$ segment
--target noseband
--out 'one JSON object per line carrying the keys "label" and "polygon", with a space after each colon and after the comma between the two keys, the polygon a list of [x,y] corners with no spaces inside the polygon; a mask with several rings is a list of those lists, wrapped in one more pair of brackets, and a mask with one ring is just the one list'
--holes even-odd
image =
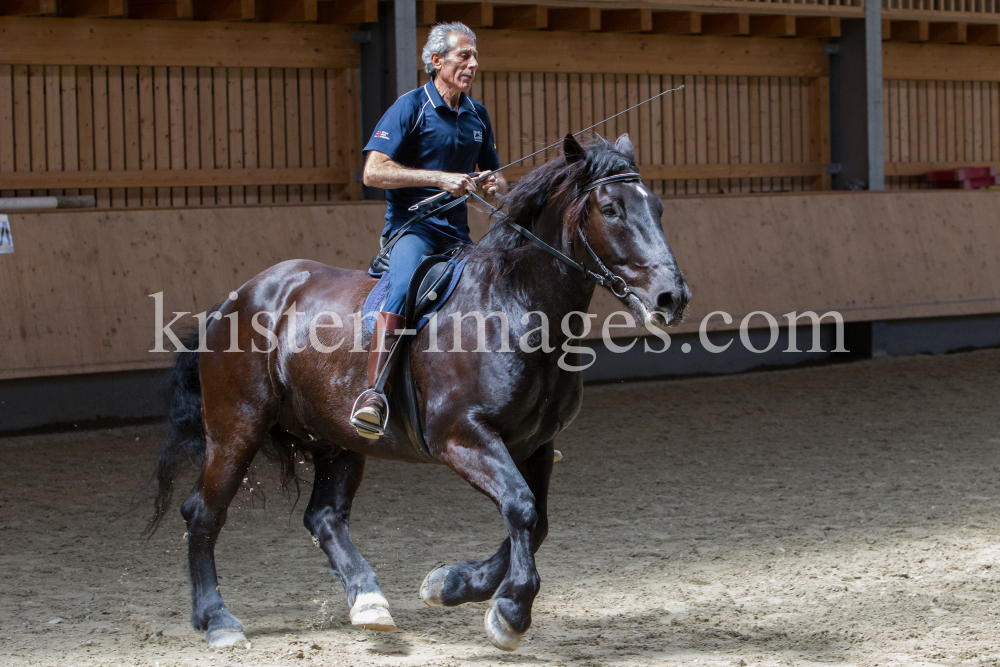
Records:
{"label": "noseband", "polygon": [[[578,230],[583,246],[599,268],[599,273],[592,271],[555,248],[540,239],[527,229],[505,218],[506,223],[535,245],[544,250],[569,266],[579,271],[598,284],[610,290],[616,297],[623,299],[633,292],[623,278],[615,274],[605,266],[590,245],[585,236],[582,229]],[[601,185],[619,182],[641,182],[641,175],[633,172],[627,172],[598,179],[587,184],[574,194],[573,200],[586,195]],[[481,201],[486,202],[476,196]]]}

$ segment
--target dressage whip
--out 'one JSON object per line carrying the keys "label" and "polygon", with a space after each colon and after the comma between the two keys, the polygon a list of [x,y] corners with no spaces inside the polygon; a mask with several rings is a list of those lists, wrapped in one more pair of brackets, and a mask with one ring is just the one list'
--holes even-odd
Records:
{"label": "dressage whip", "polygon": [[[667,94],[683,89],[686,85],[682,85],[676,88],[670,89],[649,98],[577,132],[571,135],[575,137],[634,109]],[[474,179],[475,184],[490,175],[498,173],[508,168],[548,150],[562,143],[563,138],[545,147],[496,170],[485,172]],[[410,207],[408,211],[417,211],[451,193],[442,192],[423,200]]]}

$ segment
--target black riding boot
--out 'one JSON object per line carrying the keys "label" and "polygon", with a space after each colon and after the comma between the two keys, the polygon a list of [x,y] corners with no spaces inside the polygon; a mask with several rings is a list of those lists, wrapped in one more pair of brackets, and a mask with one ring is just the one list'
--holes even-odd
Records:
{"label": "black riding boot", "polygon": [[[383,434],[387,424],[388,407],[386,402],[391,389],[391,382],[386,382],[383,394],[373,391],[378,379],[386,365],[399,338],[396,332],[405,327],[405,319],[399,314],[388,312],[381,312],[376,315],[376,321],[370,343],[368,366],[368,379],[369,389],[361,395],[356,403],[356,409],[350,420],[360,436],[370,439],[377,439]],[[388,372],[390,379],[394,370],[390,366]]]}

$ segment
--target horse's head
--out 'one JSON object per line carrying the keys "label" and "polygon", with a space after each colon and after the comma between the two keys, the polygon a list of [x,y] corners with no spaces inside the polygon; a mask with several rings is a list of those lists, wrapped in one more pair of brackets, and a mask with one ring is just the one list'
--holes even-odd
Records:
{"label": "horse's head", "polygon": [[[664,234],[660,219],[664,209],[662,201],[636,178],[628,180],[614,180],[615,175],[637,172],[632,144],[627,134],[623,134],[613,146],[606,142],[585,149],[570,134],[564,139],[563,146],[567,165],[577,165],[580,205],[579,227],[582,248],[575,249],[577,261],[600,273],[599,263],[603,263],[611,273],[620,278],[609,285],[620,296],[625,291],[623,298],[639,321],[660,326],[675,326],[681,322],[691,294]],[[588,242],[596,258],[585,250]]]}

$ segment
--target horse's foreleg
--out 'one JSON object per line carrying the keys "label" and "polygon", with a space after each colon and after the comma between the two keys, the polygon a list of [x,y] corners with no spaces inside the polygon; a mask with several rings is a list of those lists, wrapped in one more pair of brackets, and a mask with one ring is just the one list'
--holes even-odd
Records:
{"label": "horse's foreleg", "polygon": [[227,434],[225,442],[220,443],[208,434],[204,466],[192,492],[181,506],[181,514],[187,522],[190,575],[192,584],[192,627],[206,632],[206,639],[211,647],[227,647],[246,640],[241,622],[226,609],[219,588],[214,555],[215,544],[226,519],[228,507],[239,488],[252,460],[260,445],[260,438],[243,435],[234,427],[234,433]]}
{"label": "horse's foreleg", "polygon": [[[502,582],[509,568],[512,541],[507,537],[492,558],[476,561],[467,561],[454,566],[441,566],[428,574],[420,589],[421,598],[429,606],[454,606],[470,602],[479,602],[491,598]],[[536,553],[548,533],[547,508],[547,496],[553,461],[553,445],[551,441],[537,450],[518,468],[534,497],[537,520],[531,536],[531,552]]]}
{"label": "horse's foreleg", "polygon": [[348,530],[353,499],[362,481],[365,464],[365,455],[344,450],[328,459],[317,460],[315,482],[309,504],[304,516],[304,524],[328,556],[332,569],[332,574],[340,579],[347,595],[352,625],[375,631],[392,631],[396,629],[388,610],[388,603],[381,591],[374,571],[358,551],[350,538]]}
{"label": "horse's foreleg", "polygon": [[492,598],[492,604],[486,615],[485,624],[491,643],[504,650],[514,650],[531,623],[531,606],[541,584],[533,557],[533,534],[538,520],[533,493],[500,438],[491,434],[480,424],[466,438],[454,438],[446,442],[439,458],[478,490],[495,502],[505,523],[510,541],[508,569]]}

